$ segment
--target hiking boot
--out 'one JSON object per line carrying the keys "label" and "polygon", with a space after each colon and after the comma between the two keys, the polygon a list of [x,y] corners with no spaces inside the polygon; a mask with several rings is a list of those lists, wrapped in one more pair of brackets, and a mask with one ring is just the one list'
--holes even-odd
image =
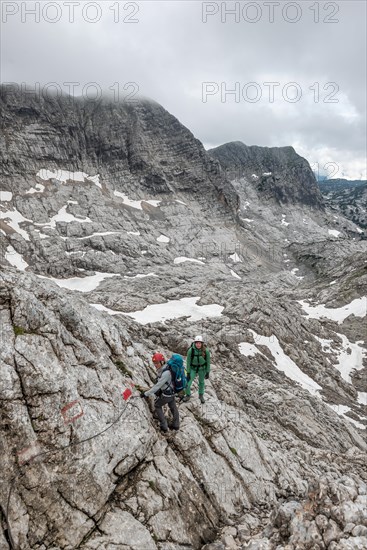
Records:
{"label": "hiking boot", "polygon": [[175,426],[171,424],[170,423],[169,428],[170,430],[174,430],[178,431],[179,429],[180,428]]}
{"label": "hiking boot", "polygon": [[205,402],[204,396],[203,395],[199,395],[199,399],[202,404],[206,403]]}
{"label": "hiking boot", "polygon": [[166,428],[160,427],[160,431],[163,433],[168,433],[169,429],[168,431],[168,428]]}
{"label": "hiking boot", "polygon": [[188,402],[190,400],[191,396],[187,395],[184,397],[183,396],[182,402]]}

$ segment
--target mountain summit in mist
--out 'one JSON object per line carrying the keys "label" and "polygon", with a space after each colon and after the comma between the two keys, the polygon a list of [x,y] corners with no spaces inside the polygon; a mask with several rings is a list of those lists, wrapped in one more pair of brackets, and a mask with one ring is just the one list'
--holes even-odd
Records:
{"label": "mountain summit in mist", "polygon": [[[290,147],[268,148],[232,143],[207,151],[188,129],[157,103],[145,99],[133,104],[36,97],[2,90],[0,96],[1,131],[0,154],[1,269],[0,274],[0,412],[2,469],[0,547],[9,550],[92,550],[117,548],[123,550],[262,550],[361,549],[367,547],[366,498],[366,300],[367,276],[365,226],[333,206],[318,185],[309,164]],[[180,431],[161,434],[150,403],[139,398],[139,388],[152,386],[155,376],[150,356],[155,352],[185,355],[196,334],[202,334],[212,356],[210,378],[206,380],[205,403],[200,403],[194,382],[191,401],[179,404]]]}

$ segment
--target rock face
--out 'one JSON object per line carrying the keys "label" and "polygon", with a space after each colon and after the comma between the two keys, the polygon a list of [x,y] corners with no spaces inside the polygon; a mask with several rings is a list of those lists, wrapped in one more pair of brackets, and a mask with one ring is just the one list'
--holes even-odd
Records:
{"label": "rock face", "polygon": [[347,476],[336,479],[323,477],[310,486],[306,499],[292,500],[288,499],[274,510],[268,518],[262,512],[256,516],[249,514],[244,515],[237,528],[229,527],[223,529],[220,541],[205,546],[204,550],[215,550],[215,548],[239,548],[257,550],[283,548],[292,549],[305,548],[356,549],[365,548],[367,544],[367,533],[366,518],[364,513],[367,503],[366,484],[357,485],[354,479]]}
{"label": "rock face", "polygon": [[0,151],[1,175],[12,182],[11,188],[13,192],[21,189],[38,170],[40,165],[51,163],[54,167],[61,162],[63,170],[83,171],[89,174],[99,173],[106,185],[115,185],[117,190],[135,190],[140,187],[143,192],[156,196],[189,190],[198,196],[207,195],[210,200],[216,189],[221,198],[236,208],[236,196],[232,189],[220,175],[219,165],[208,156],[201,143],[177,119],[152,100],[140,100],[136,103],[122,103],[106,101],[80,101],[68,96],[57,98],[34,97],[2,88],[0,95],[0,109],[3,133]]}
{"label": "rock face", "polygon": [[323,201],[314,175],[308,162],[297,154],[292,147],[271,147],[248,146],[240,142],[231,142],[210,150],[209,154],[214,158],[218,159],[230,180],[245,178],[252,183],[265,199],[274,199],[280,204],[293,203],[303,204],[320,210],[323,206]]}
{"label": "rock face", "polygon": [[341,179],[331,179],[319,182],[320,189],[324,198],[325,204],[336,213],[344,216],[356,223],[362,230],[367,230],[367,181],[363,180],[359,181],[352,181]]}
{"label": "rock face", "polygon": [[[365,548],[366,528],[363,511],[366,495],[365,451],[366,399],[366,243],[352,221],[317,207],[318,194],[311,205],[294,201],[295,193],[289,188],[289,200],[278,204],[243,177],[228,177],[227,167],[210,158],[194,136],[159,105],[145,100],[135,105],[78,103],[66,98],[45,100],[8,93],[1,98],[2,117],[0,203],[0,416],[2,471],[0,490],[0,547],[9,550],[111,550],[180,550],[252,548],[278,550]],[[203,405],[198,401],[196,381],[191,401],[179,404],[181,430],[161,435],[150,400],[140,399],[139,388],[151,386],[156,379],[150,356],[156,351],[185,354],[195,334],[203,334],[213,357]]]}
{"label": "rock face", "polygon": [[[4,541],[15,548],[108,548],[112,543],[122,548],[148,548],[185,547],[198,548],[215,537],[219,522],[240,523],[246,510],[258,517],[262,509],[266,516],[279,499],[301,499],[322,473],[330,481],[353,471],[352,501],[361,493],[355,509],[347,504],[329,517],[345,514],[344,524],[364,525],[359,510],[365,499],[363,441],[356,431],[323,404],[295,385],[284,388],[280,376],[268,369],[268,360],[259,355],[258,365],[242,360],[240,375],[234,377],[232,365],[239,364],[241,355],[232,356],[234,349],[211,336],[213,354],[216,359],[204,407],[195,402],[180,406],[181,430],[167,440],[159,434],[148,408],[132,385],[133,396],[125,401],[123,395],[131,383],[144,387],[151,383],[151,370],[146,370],[149,349],[159,348],[168,353],[164,340],[177,334],[178,329],[159,331],[132,325],[121,317],[111,318],[95,311],[84,301],[30,275],[3,273],[1,277],[2,375],[2,432],[3,480],[2,489]],[[308,530],[301,517],[298,529]],[[297,543],[293,548],[309,548]]]}

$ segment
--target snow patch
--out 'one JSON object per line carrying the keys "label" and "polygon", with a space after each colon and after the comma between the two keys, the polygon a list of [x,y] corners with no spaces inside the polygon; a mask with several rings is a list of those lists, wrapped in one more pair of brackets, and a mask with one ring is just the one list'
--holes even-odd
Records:
{"label": "snow patch", "polygon": [[350,417],[345,414],[350,411],[350,407],[342,405],[335,405],[327,403],[326,403],[328,407],[329,407],[340,416],[341,416],[346,420],[347,420],[355,425],[359,428],[365,430],[366,426]]}
{"label": "snow patch", "polygon": [[39,235],[40,239],[44,239],[49,238],[49,235],[42,233],[39,229],[35,229],[35,233],[36,231]]}
{"label": "snow patch", "polygon": [[45,189],[45,187],[43,184],[37,183],[34,188],[32,186],[28,191],[24,192],[27,194],[42,193],[43,193]]}
{"label": "snow patch", "polygon": [[166,303],[149,305],[143,310],[125,314],[134,319],[138,322],[143,325],[154,322],[163,322],[166,320],[182,317],[189,316],[189,321],[196,321],[208,317],[217,317],[221,316],[224,307],[217,304],[199,306],[195,303],[201,298],[200,297],[183,298],[180,300],[173,300]]}
{"label": "snow patch", "polygon": [[351,373],[355,370],[363,370],[363,357],[367,355],[367,350],[361,346],[365,341],[358,341],[355,343],[350,342],[346,336],[342,334],[336,333],[336,334],[342,341],[341,349],[335,345],[333,340],[323,339],[315,335],[314,337],[320,342],[323,353],[334,354],[337,356],[337,363],[333,365],[340,373],[342,377],[347,383],[352,384]]}
{"label": "snow patch", "polygon": [[102,186],[99,180],[99,176],[98,174],[94,176],[86,176],[88,180],[92,181],[95,185],[101,189],[102,189]]}
{"label": "snow patch", "polygon": [[242,263],[242,261],[237,253],[235,251],[235,253],[229,256],[229,258],[233,260],[233,262],[238,263],[238,262]]}
{"label": "snow patch", "polygon": [[157,277],[159,276],[154,273],[155,272],[151,272],[147,274],[137,274],[133,276],[126,276],[125,274],[124,278],[129,279],[139,278],[152,277]]}
{"label": "snow patch", "polygon": [[268,176],[272,175],[272,172],[266,172],[261,175],[263,176]]}
{"label": "snow patch", "polygon": [[242,280],[240,276],[232,270],[230,270],[231,275],[235,278],[241,280]]}
{"label": "snow patch", "polygon": [[116,310],[113,310],[104,306],[101,304],[96,304],[90,303],[90,305],[99,311],[105,312],[109,314],[110,315],[120,315],[118,314],[124,315],[124,313]]}
{"label": "snow patch", "polygon": [[205,263],[199,260],[193,258],[183,257],[176,257],[174,260],[174,264],[178,264],[186,262],[190,262],[197,263],[203,265],[205,265]]}
{"label": "snow patch", "polygon": [[328,231],[329,235],[336,237],[337,237],[341,234],[340,231],[329,229]]}
{"label": "snow patch", "polygon": [[171,319],[189,316],[189,321],[196,321],[208,317],[217,317],[221,316],[224,307],[217,304],[213,304],[200,306],[195,304],[201,297],[192,297],[188,298],[183,298],[179,300],[172,300],[165,303],[150,305],[140,311],[126,313],[114,311],[97,304],[89,304],[101,311],[105,311],[111,315],[121,314],[132,318],[139,323],[144,325],[150,323],[159,322],[163,322]]}
{"label": "snow patch", "polygon": [[139,231],[133,232],[135,231],[128,231],[127,234],[138,236],[140,236],[140,232]]}
{"label": "snow patch", "polygon": [[8,202],[12,200],[12,192],[4,191],[0,190],[0,202]]}
{"label": "snow patch", "polygon": [[118,191],[114,191],[114,195],[120,198],[122,198],[124,204],[133,208],[137,209],[142,210],[142,205],[141,207],[142,202],[145,202],[155,207],[159,206],[161,202],[160,200],[140,200],[138,201],[129,199],[127,195]]}
{"label": "snow patch", "polygon": [[323,353],[332,353],[332,344],[333,340],[324,339],[314,335],[314,338],[318,340],[320,342],[322,349]]}
{"label": "snow patch", "polygon": [[290,357],[286,355],[280,345],[279,341],[275,335],[268,337],[262,335],[258,335],[254,330],[250,329],[250,331],[253,335],[257,345],[264,345],[268,347],[274,358],[276,368],[284,373],[289,378],[300,384],[305,389],[309,391],[313,395],[318,395],[318,391],[322,389],[315,381],[302,371]]}
{"label": "snow patch", "polygon": [[96,272],[95,275],[82,278],[78,277],[68,278],[64,279],[60,279],[48,277],[37,275],[39,277],[51,281],[55,283],[60,287],[81,292],[90,292],[96,289],[103,280],[111,277],[120,276],[116,274]]}
{"label": "snow patch", "polygon": [[362,341],[358,341],[355,343],[350,342],[348,338],[345,335],[336,333],[342,340],[342,349],[340,350],[335,349],[333,350],[338,356],[338,363],[334,365],[341,374],[342,378],[348,383],[352,384],[351,376],[351,372],[355,370],[359,370],[363,369],[363,357],[367,355],[367,350],[359,345],[365,343]]}
{"label": "snow patch", "polygon": [[70,251],[65,251],[65,254],[68,256],[76,255],[81,254],[81,258],[83,258],[85,256],[86,252],[84,251],[74,251],[68,252]]}
{"label": "snow patch", "polygon": [[62,183],[66,183],[67,181],[84,182],[86,179],[93,182],[96,186],[102,189],[99,179],[99,175],[91,176],[83,172],[74,172],[63,170],[59,170],[53,171],[45,169],[41,169],[37,174],[37,176],[44,180],[56,179],[58,181]]}
{"label": "snow patch", "polygon": [[15,209],[11,211],[0,212],[0,219],[2,220],[10,227],[19,234],[26,240],[29,241],[30,239],[28,233],[24,230],[20,228],[19,224],[23,222],[29,222],[33,223],[32,221],[24,217],[18,210]]}
{"label": "snow patch", "polygon": [[247,356],[254,356],[257,354],[263,355],[265,357],[258,349],[254,344],[246,342],[241,342],[243,343],[238,344],[239,350],[242,355]]}
{"label": "snow patch", "polygon": [[367,297],[358,298],[346,305],[339,308],[327,308],[323,303],[313,307],[303,300],[298,301],[307,315],[312,318],[316,319],[320,319],[321,317],[325,317],[331,320],[336,321],[340,324],[349,316],[353,314],[358,317],[365,317],[367,310]]}
{"label": "snow patch", "polygon": [[[300,270],[297,268],[293,268],[291,271],[291,272],[296,278],[300,280],[304,279],[304,276],[298,276],[297,277],[296,272]],[[286,259],[285,261],[287,261]]]}
{"label": "snow patch", "polygon": [[73,215],[65,211],[69,205],[65,205],[59,210],[57,214],[52,217],[49,222],[45,223],[35,223],[35,225],[45,227],[56,228],[56,222],[64,222],[68,223],[72,222],[85,223],[90,223],[93,221],[88,217],[83,219],[77,218]]}
{"label": "snow patch", "polygon": [[15,267],[21,271],[24,271],[28,266],[28,264],[24,261],[22,256],[12,247],[14,246],[9,245],[6,250],[5,254],[5,258],[11,265]]}
{"label": "snow patch", "polygon": [[171,239],[166,236],[162,234],[156,239],[156,240],[161,243],[169,243]]}

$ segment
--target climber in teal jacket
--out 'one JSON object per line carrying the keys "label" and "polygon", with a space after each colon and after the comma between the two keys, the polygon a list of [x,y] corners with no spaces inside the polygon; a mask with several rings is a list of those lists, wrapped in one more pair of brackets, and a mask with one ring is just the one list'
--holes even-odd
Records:
{"label": "climber in teal jacket", "polygon": [[191,394],[191,385],[198,374],[199,378],[199,388],[198,392],[201,403],[205,403],[204,395],[205,387],[205,379],[209,379],[210,367],[210,354],[209,350],[205,344],[201,335],[198,335],[190,347],[187,353],[186,364],[186,372],[188,381],[183,400],[185,402],[189,401]]}

